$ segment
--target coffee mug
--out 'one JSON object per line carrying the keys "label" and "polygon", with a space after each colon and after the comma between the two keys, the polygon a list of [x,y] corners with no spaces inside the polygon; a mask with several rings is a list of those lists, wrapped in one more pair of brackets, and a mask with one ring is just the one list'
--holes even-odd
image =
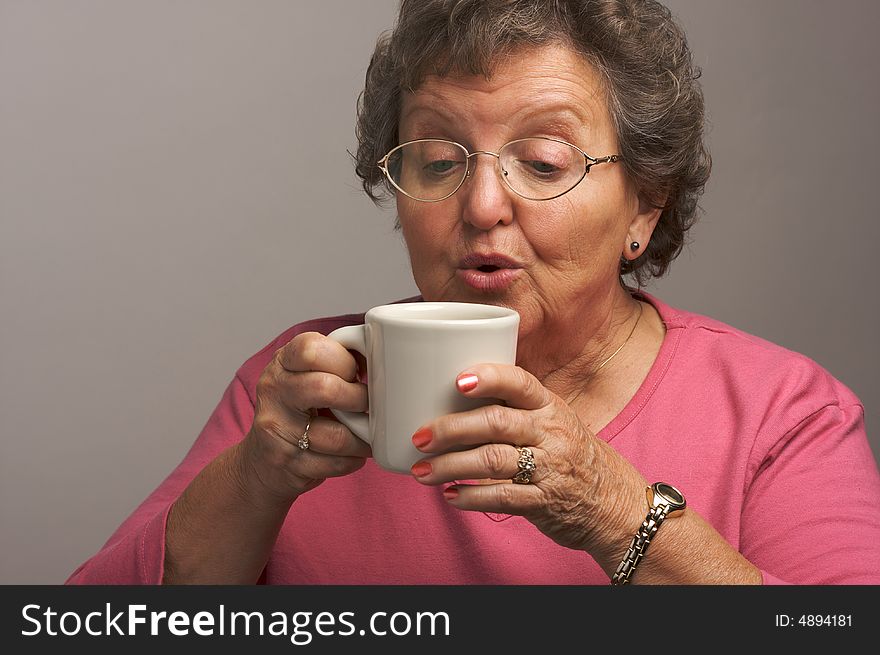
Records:
{"label": "coffee mug", "polygon": [[366,359],[369,414],[331,409],[332,413],[357,436],[371,445],[374,459],[383,469],[408,474],[411,466],[426,455],[416,449],[411,440],[415,431],[437,417],[451,413],[461,412],[498,401],[490,398],[477,399],[467,398],[458,391],[455,384],[456,377],[471,366],[481,363],[515,364],[519,317],[515,310],[491,305],[451,302],[418,302],[377,306],[366,312],[364,324],[339,328],[327,336],[349,349],[361,353]]}

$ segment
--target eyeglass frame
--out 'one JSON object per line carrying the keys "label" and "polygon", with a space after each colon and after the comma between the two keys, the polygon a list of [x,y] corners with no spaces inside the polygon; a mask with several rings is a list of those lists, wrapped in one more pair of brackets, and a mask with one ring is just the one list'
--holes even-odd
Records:
{"label": "eyeglass frame", "polygon": [[[470,159],[480,154],[490,155],[496,158],[497,167],[506,186],[515,194],[525,199],[540,202],[556,199],[570,192],[582,182],[589,172],[592,166],[604,163],[614,163],[622,160],[622,156],[617,154],[596,158],[592,157],[576,145],[563,140],[549,137],[525,137],[512,140],[502,145],[497,153],[489,151],[480,150],[471,152],[462,144],[448,139],[434,138],[423,138],[407,141],[392,148],[377,164],[394,188],[413,200],[430,203],[443,201],[454,195],[471,175],[472,169]],[[571,147],[580,153],[584,158],[585,167],[582,175],[569,189],[549,198],[531,198],[517,191],[513,187],[507,179],[509,174],[500,165],[500,151],[512,144],[535,139],[559,143]],[[408,193],[397,184],[392,177],[387,166],[389,157],[397,151],[409,145],[423,142],[440,142],[452,144],[460,148],[465,152],[466,166],[466,172],[456,187],[447,195],[439,199],[429,200],[418,198]]]}

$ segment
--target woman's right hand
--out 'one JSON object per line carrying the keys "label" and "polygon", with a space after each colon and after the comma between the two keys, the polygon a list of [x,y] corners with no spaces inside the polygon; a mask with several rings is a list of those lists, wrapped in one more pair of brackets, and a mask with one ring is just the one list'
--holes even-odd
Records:
{"label": "woman's right hand", "polygon": [[[317,332],[307,332],[298,335],[277,351],[259,379],[256,389],[255,414],[251,429],[243,443],[248,472],[256,476],[267,493],[291,502],[300,494],[317,486],[327,478],[346,475],[360,469],[371,454],[370,446],[332,417],[317,415],[315,408],[331,408],[365,413],[368,406],[367,386],[358,381],[357,361],[342,345]],[[297,444],[309,422],[309,449],[303,450]]]}

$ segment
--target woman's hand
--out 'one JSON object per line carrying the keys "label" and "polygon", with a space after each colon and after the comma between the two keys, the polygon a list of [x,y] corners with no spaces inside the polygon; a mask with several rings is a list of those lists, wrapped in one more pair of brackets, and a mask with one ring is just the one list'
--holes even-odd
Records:
{"label": "woman's hand", "polygon": [[[413,465],[413,474],[420,483],[433,485],[464,480],[495,479],[498,484],[454,484],[443,492],[449,502],[457,508],[522,515],[559,544],[617,562],[644,515],[644,478],[623,458],[593,434],[562,399],[545,388],[533,375],[516,366],[488,364],[473,367],[458,377],[458,390],[468,397],[493,397],[507,403],[440,417],[418,431],[413,440],[419,450],[431,456]],[[518,472],[519,446],[531,449],[536,467],[529,484],[515,484],[510,481]]]}
{"label": "woman's hand", "polygon": [[[335,407],[363,412],[367,405],[366,387],[358,382],[356,360],[339,344],[315,332],[301,334],[279,349],[257,383],[254,421],[245,439],[222,452],[204,467],[173,504],[166,525],[163,582],[197,584],[254,584],[265,568],[291,504],[298,495],[320,484],[326,477],[346,475],[362,467],[371,448],[333,419],[315,416],[313,408]],[[309,446],[306,451],[297,446],[310,419]]]}
{"label": "woman's hand", "polygon": [[[347,475],[362,467],[371,452],[369,445],[356,437],[343,425],[330,416],[315,416],[315,408],[333,408],[357,412],[365,412],[368,404],[366,386],[358,381],[356,360],[342,345],[316,332],[306,332],[298,335],[278,351],[259,379],[256,389],[255,415],[252,427],[244,442],[246,463],[250,472],[256,475],[266,490],[273,495],[292,501],[300,494],[317,486],[326,478]],[[297,445],[309,424],[307,451]]]}

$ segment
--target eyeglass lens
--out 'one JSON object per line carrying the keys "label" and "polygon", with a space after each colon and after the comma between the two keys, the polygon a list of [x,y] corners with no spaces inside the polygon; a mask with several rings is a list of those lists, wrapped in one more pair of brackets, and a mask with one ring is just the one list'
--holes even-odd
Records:
{"label": "eyeglass lens", "polygon": [[[582,153],[568,144],[542,138],[529,138],[511,142],[505,145],[499,153],[499,163],[506,182],[519,195],[533,199],[548,199],[566,192],[572,188],[584,177],[586,162]],[[396,186],[409,195],[420,200],[438,200],[452,195],[465,179],[468,169],[467,151],[456,143],[439,140],[425,140],[406,144],[392,152],[387,161],[388,171]],[[477,165],[475,160],[469,166]]]}

